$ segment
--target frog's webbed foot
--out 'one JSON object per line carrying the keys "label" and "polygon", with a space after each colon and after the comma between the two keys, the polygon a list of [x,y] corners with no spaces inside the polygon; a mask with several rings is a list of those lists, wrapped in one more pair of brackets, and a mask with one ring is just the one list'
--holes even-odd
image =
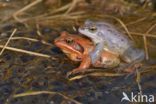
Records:
{"label": "frog's webbed foot", "polygon": [[96,62],[100,57],[103,50],[104,44],[105,43],[101,43],[97,44],[93,52],[90,53],[91,61],[92,64],[95,64]]}

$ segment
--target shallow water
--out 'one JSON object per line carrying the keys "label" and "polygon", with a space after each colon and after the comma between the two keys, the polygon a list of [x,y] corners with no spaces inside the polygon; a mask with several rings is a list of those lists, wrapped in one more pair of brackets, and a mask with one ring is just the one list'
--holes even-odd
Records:
{"label": "shallow water", "polygon": [[[136,80],[136,75],[125,76],[115,77],[85,77],[81,79],[73,81],[69,81],[66,77],[67,72],[71,71],[72,69],[77,67],[79,64],[72,62],[66,57],[62,51],[53,45],[53,42],[56,37],[58,37],[61,31],[66,30],[71,33],[76,33],[71,27],[75,25],[74,21],[58,21],[56,25],[54,24],[49,24],[45,22],[45,25],[41,20],[41,25],[39,29],[43,36],[41,37],[37,35],[37,29],[35,23],[29,23],[26,25],[16,22],[11,19],[0,24],[0,44],[4,45],[6,41],[12,32],[14,28],[17,28],[18,30],[14,36],[15,37],[29,37],[33,39],[43,40],[51,44],[51,46],[46,45],[41,42],[34,42],[20,39],[16,40],[11,40],[9,46],[31,51],[50,55],[53,58],[45,58],[17,52],[13,51],[5,50],[1,56],[0,63],[0,104],[8,103],[9,104],[77,104],[72,99],[81,103],[86,104],[95,104],[93,103],[102,104],[120,104],[123,96],[122,93],[124,92],[129,95],[133,92],[138,95],[139,89]],[[141,84],[143,94],[148,95],[154,95],[156,98],[156,73],[155,69],[148,69],[145,73],[141,74]],[[130,32],[145,33],[156,21],[152,16],[144,21],[127,26]],[[90,18],[95,20],[99,20],[111,22],[117,27],[123,31],[125,31],[118,22],[110,17],[106,17],[100,14],[100,16],[92,16],[85,18],[79,20],[81,25],[85,19]],[[28,92],[31,91],[46,91],[57,92],[54,94],[39,94],[31,96],[27,96],[15,98],[13,96],[20,93]],[[137,15],[128,15],[120,17],[126,24],[143,17],[143,14]],[[151,64],[155,65],[156,61],[155,62],[156,53],[156,47],[149,46],[150,58],[151,61],[147,61],[147,66]],[[143,47],[143,41],[141,36],[134,36],[136,43],[141,47]],[[154,38],[147,38],[154,46],[156,42]],[[156,30],[152,30],[150,34],[156,35]],[[15,3],[19,0],[13,0],[7,4]],[[60,93],[71,98],[68,99],[59,94]],[[24,3],[22,1],[20,5],[25,5],[28,3]],[[121,103],[126,104],[130,102],[124,101]],[[2,8],[11,12],[9,8]],[[19,7],[14,9],[18,10]],[[146,11],[145,14],[149,14]],[[5,10],[4,12],[4,16],[5,16]]]}

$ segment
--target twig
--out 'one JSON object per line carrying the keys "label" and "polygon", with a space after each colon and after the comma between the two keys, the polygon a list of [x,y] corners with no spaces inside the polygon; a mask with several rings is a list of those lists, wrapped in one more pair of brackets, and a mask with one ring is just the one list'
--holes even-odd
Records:
{"label": "twig", "polygon": [[51,95],[56,94],[57,94],[64,97],[64,98],[73,102],[76,104],[83,104],[69,97],[62,94],[63,93],[49,91],[32,91],[34,92],[30,91],[32,92],[28,92],[14,95],[13,98],[23,97],[28,96],[32,96],[42,94],[53,94]]}
{"label": "twig", "polygon": [[12,33],[6,43],[2,49],[0,53],[1,56],[2,54],[9,43],[12,37],[15,33],[17,30],[18,29],[14,29]]}

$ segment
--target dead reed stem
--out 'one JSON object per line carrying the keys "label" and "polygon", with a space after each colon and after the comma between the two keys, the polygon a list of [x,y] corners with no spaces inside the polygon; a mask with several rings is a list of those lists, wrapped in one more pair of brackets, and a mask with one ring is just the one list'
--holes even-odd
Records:
{"label": "dead reed stem", "polygon": [[27,5],[21,9],[17,11],[13,14],[14,19],[19,22],[23,22],[22,21],[18,16],[20,14],[25,11],[29,9],[35,5],[43,1],[41,0],[36,0],[34,1],[28,5]]}
{"label": "dead reed stem", "polygon": [[33,96],[43,94],[48,94],[52,95],[57,94],[61,96],[67,100],[68,100],[75,103],[76,104],[83,104],[69,97],[64,95],[64,94],[58,92],[46,91],[32,91],[34,92],[30,91],[32,92],[28,92],[14,95],[13,98],[23,97],[28,96]]}
{"label": "dead reed stem", "polygon": [[155,24],[151,26],[146,32],[143,37],[144,42],[144,46],[146,58],[147,61],[149,59],[149,55],[148,48],[147,43],[148,45],[147,41],[147,37],[146,37],[156,26],[156,24]]}
{"label": "dead reed stem", "polygon": [[[45,54],[39,53],[25,50],[11,47],[6,46],[5,49],[13,51],[27,54],[37,56],[46,58],[50,58],[52,56]],[[4,46],[5,45],[0,45],[0,49],[1,47],[3,50]]]}
{"label": "dead reed stem", "polygon": [[14,29],[12,33],[8,39],[6,43],[3,47],[0,53],[1,56],[2,54],[9,43],[11,39],[17,30],[18,29]]}

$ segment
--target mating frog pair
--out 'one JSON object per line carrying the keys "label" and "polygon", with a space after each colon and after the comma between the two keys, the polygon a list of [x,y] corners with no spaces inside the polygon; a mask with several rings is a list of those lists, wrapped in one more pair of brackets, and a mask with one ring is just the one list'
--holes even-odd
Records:
{"label": "mating frog pair", "polygon": [[91,65],[95,67],[114,68],[120,65],[120,61],[129,64],[133,63],[134,66],[139,63],[143,60],[145,55],[143,50],[136,48],[133,42],[125,35],[120,32],[116,29],[111,24],[103,22],[95,22],[87,20],[82,27],[79,28],[79,32],[84,35],[91,39],[92,41],[80,36],[72,35],[66,32],[63,32],[61,36],[55,40],[55,42],[56,46],[57,46],[62,49],[62,50],[71,60],[76,61],[81,61],[81,62],[80,66],[72,71],[72,73],[75,73],[84,71]]}

